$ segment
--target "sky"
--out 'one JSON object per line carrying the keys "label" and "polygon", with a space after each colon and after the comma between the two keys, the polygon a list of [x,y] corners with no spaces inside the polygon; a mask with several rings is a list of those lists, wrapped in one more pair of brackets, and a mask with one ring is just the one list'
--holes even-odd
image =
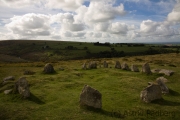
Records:
{"label": "sky", "polygon": [[180,42],[180,0],[0,0],[0,40],[14,40],[18,39],[29,40],[51,40],[70,41],[93,42],[127,43],[129,42],[133,43],[144,42]]}

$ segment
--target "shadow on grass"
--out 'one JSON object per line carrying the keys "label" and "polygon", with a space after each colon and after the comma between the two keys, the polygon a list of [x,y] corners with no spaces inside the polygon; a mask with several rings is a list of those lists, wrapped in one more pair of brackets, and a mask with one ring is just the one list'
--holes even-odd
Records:
{"label": "shadow on grass", "polygon": [[169,91],[170,95],[175,96],[180,96],[180,94],[177,92],[171,89],[169,89]]}
{"label": "shadow on grass", "polygon": [[55,71],[51,73],[46,73],[42,71],[41,74],[44,75],[57,75],[59,73]]}
{"label": "shadow on grass", "polygon": [[162,99],[158,100],[156,100],[151,103],[156,104],[158,104],[164,106],[180,106],[180,102],[175,102]]}
{"label": "shadow on grass", "polygon": [[122,119],[125,118],[124,115],[123,116],[120,112],[116,112],[112,111],[112,112],[101,109],[95,108],[88,106],[80,106],[80,108],[90,111],[96,113],[110,117]]}
{"label": "shadow on grass", "polygon": [[28,100],[34,102],[38,104],[44,104],[46,103],[42,101],[32,93],[31,94],[30,98],[28,98]]}
{"label": "shadow on grass", "polygon": [[10,118],[7,113],[9,113],[13,111],[7,110],[8,109],[4,107],[6,106],[0,106],[0,120],[6,120],[10,119]]}

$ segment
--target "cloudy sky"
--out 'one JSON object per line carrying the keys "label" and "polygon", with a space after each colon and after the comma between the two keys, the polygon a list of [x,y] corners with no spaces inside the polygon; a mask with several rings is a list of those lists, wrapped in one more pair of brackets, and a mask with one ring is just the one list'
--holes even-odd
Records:
{"label": "cloudy sky", "polygon": [[175,42],[180,41],[180,0],[0,0],[0,40],[19,39],[46,40],[60,40],[67,41],[104,42],[148,42]]}

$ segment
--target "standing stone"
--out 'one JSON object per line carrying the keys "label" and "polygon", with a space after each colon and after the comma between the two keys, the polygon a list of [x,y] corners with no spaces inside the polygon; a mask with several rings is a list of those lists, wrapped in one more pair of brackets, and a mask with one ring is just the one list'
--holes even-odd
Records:
{"label": "standing stone", "polygon": [[44,71],[43,72],[47,74],[52,73],[56,72],[55,71],[53,67],[50,63],[47,63],[44,68]]}
{"label": "standing stone", "polygon": [[23,74],[26,75],[32,75],[36,73],[34,72],[29,70],[25,70]]}
{"label": "standing stone", "polygon": [[121,69],[121,65],[119,61],[116,61],[115,68],[120,69]]}
{"label": "standing stone", "polygon": [[152,73],[156,73],[163,74],[167,76],[170,76],[174,74],[174,71],[165,69],[155,69],[151,70]]}
{"label": "standing stone", "polygon": [[135,72],[139,72],[139,70],[137,66],[136,65],[132,65],[131,67],[131,71]]}
{"label": "standing stone", "polygon": [[25,77],[21,77],[15,84],[15,91],[19,91],[17,92],[20,94],[25,98],[31,97],[30,96],[30,94],[29,85]]}
{"label": "standing stone", "polygon": [[148,63],[146,63],[142,65],[142,73],[151,74],[152,73],[150,67]]}
{"label": "standing stone", "polygon": [[165,83],[169,82],[168,81],[165,77],[160,77],[156,79],[156,81],[159,80],[163,81]]}
{"label": "standing stone", "polygon": [[82,69],[86,70],[87,68],[86,63],[84,63],[82,67]]}
{"label": "standing stone", "polygon": [[124,62],[121,66],[121,69],[126,70],[130,70],[129,66],[125,63]]}
{"label": "standing stone", "polygon": [[151,72],[154,73],[159,73],[161,69],[152,69]]}
{"label": "standing stone", "polygon": [[157,100],[162,98],[162,94],[161,89],[159,85],[152,84],[148,86],[142,91],[141,90],[140,96],[141,100],[147,103],[150,103],[152,101]]}
{"label": "standing stone", "polygon": [[14,89],[8,89],[10,90],[6,90],[5,89],[4,94],[6,94],[6,95],[11,93],[13,90]]}
{"label": "standing stone", "polygon": [[103,64],[104,68],[108,68],[108,64],[105,60]]}
{"label": "standing stone", "polygon": [[89,64],[88,68],[91,69],[96,69],[97,67],[97,63],[95,61],[91,61]]}
{"label": "standing stone", "polygon": [[13,76],[9,76],[5,78],[4,77],[3,82],[15,80],[15,77]]}
{"label": "standing stone", "polygon": [[163,77],[160,77],[156,79],[156,81],[160,86],[162,93],[166,94],[169,93],[169,89],[168,88],[165,84],[164,81],[167,81],[167,79]]}
{"label": "standing stone", "polygon": [[148,86],[149,85],[155,84],[152,82],[148,82]]}
{"label": "standing stone", "polygon": [[162,73],[168,76],[170,76],[174,74],[174,71],[170,70],[162,69],[158,72],[161,73]]}
{"label": "standing stone", "polygon": [[93,88],[88,85],[85,85],[83,89],[81,94],[80,95],[80,102],[79,100],[80,104],[80,105],[84,105],[89,106],[96,108],[102,108],[102,94],[97,90]]}

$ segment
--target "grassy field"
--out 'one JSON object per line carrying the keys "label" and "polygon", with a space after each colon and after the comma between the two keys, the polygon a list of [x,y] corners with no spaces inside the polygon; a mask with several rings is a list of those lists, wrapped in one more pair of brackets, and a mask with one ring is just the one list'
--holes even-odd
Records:
{"label": "grassy field", "polygon": [[[151,54],[157,54],[153,52],[155,51],[155,52],[160,51],[160,54],[168,49],[165,48],[162,48],[161,45],[156,45],[150,48],[151,45],[137,46],[133,46],[129,47],[128,45],[124,44],[123,45],[117,44],[110,44],[110,46],[97,46],[93,44],[95,43],[77,42],[57,41],[43,41],[23,40],[11,40],[9,41],[0,41],[0,61],[7,62],[27,62],[32,61],[36,62],[39,61],[52,62],[56,62],[62,60],[83,59],[95,58],[99,57],[103,58],[112,57],[130,56],[139,55],[144,55],[153,53]],[[102,52],[107,52],[105,53],[100,53]],[[169,49],[168,50],[171,50],[171,48]],[[70,47],[69,49],[67,48]]]}
{"label": "grassy field", "polygon": [[[25,63],[21,62],[17,63],[0,63],[0,80],[10,75],[15,76],[16,80],[23,76],[27,79],[30,85],[31,97],[28,99],[23,99],[17,94],[12,94],[6,95],[3,93],[4,87],[0,86],[0,120],[60,120],[64,119],[69,120],[90,120],[94,119],[103,120],[113,120],[123,119],[132,120],[136,119],[143,120],[147,119],[149,120],[153,119],[160,120],[178,120],[180,117],[180,86],[179,88],[180,80],[180,54],[161,54],[157,55],[141,56],[129,57],[102,59],[72,60],[64,61],[60,61],[52,63],[56,71],[56,74],[46,75],[42,73],[45,62],[33,62]],[[137,73],[113,68],[117,59],[121,63],[126,62],[128,65],[135,64],[140,68],[144,62],[149,62],[151,69],[156,68],[175,70],[175,74],[171,76],[163,76],[168,79],[168,83],[166,83],[170,90],[170,94],[162,96],[164,100],[152,103],[144,103],[140,101],[140,92],[146,87],[148,82],[152,82],[156,80],[156,78],[162,76],[157,74],[147,75],[139,72]],[[79,106],[79,96],[85,84],[89,85],[102,93],[102,110],[98,110]],[[98,62],[98,65],[102,64],[105,59],[109,64],[109,68],[103,68],[98,66],[98,69],[88,70],[82,70],[81,67],[83,63],[90,60],[94,60]],[[23,75],[23,70],[30,70],[36,72],[34,75]],[[58,68],[64,68],[63,72]]]}

